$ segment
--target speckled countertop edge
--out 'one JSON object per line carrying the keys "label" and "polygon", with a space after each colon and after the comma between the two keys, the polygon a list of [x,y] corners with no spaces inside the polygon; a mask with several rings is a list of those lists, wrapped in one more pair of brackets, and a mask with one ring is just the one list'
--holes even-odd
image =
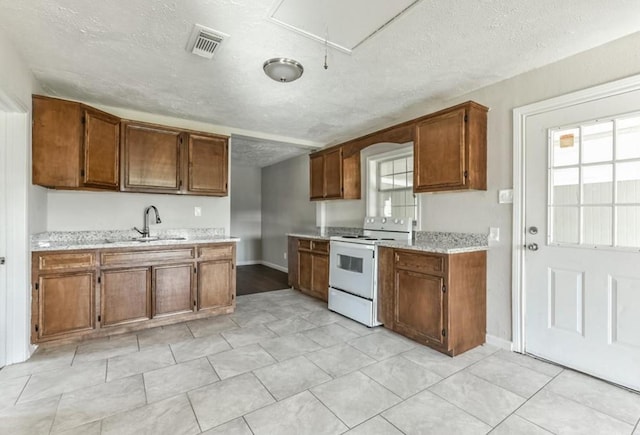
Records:
{"label": "speckled countertop edge", "polygon": [[134,231],[128,230],[92,231],[74,231],[38,233],[31,236],[31,252],[68,250],[104,249],[121,248],[184,245],[232,242],[239,242],[240,238],[224,234],[224,229],[214,228],[207,229],[175,229],[152,232],[152,236],[165,237],[181,237],[183,240],[158,240],[146,242],[140,242],[131,239],[140,235]]}
{"label": "speckled countertop edge", "polygon": [[316,239],[321,240],[329,240],[331,236],[344,235],[358,235],[363,233],[363,229],[359,228],[347,227],[328,227],[322,230],[318,227],[315,231],[306,231],[287,233],[287,236],[299,237]]}
{"label": "speckled countertop edge", "polygon": [[[377,245],[383,247],[401,248],[425,252],[448,254],[464,253],[468,252],[485,251],[489,249],[487,234],[473,233],[437,232],[415,232],[414,239],[410,242],[396,241],[382,242]],[[362,230],[351,228],[352,232],[342,232],[334,233],[327,230],[324,234],[311,232],[289,233],[290,236],[327,240],[333,235],[348,234],[357,234],[362,233]]]}

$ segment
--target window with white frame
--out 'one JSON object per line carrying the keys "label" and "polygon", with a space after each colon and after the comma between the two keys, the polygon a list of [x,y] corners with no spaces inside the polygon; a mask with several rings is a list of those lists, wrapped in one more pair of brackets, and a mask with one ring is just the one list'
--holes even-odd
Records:
{"label": "window with white frame", "polygon": [[550,243],[562,245],[574,245],[590,247],[633,248],[640,247],[640,114],[636,113],[605,120],[601,120],[549,130],[549,166],[548,239]]}
{"label": "window with white frame", "polygon": [[413,156],[412,152],[405,152],[401,155],[388,156],[385,158],[375,159],[376,171],[376,185],[375,189],[376,193],[376,215],[388,217],[403,217],[417,221],[417,199],[413,192]]}

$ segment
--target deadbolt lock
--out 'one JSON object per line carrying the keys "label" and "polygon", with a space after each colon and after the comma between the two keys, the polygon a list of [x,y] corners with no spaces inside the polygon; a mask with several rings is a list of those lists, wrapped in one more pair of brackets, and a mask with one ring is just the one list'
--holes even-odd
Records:
{"label": "deadbolt lock", "polygon": [[536,235],[538,232],[538,228],[534,226],[530,227],[529,228],[529,233],[532,235]]}

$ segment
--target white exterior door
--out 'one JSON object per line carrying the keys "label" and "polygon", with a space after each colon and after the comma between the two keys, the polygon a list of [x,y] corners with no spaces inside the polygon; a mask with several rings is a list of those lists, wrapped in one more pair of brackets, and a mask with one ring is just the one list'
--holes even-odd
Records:
{"label": "white exterior door", "polygon": [[525,328],[524,343],[526,352],[640,391],[640,90],[548,112],[529,117],[526,125],[525,216],[526,231],[525,278]]}
{"label": "white exterior door", "polygon": [[0,367],[6,366],[7,354],[7,318],[6,314],[7,310],[7,276],[6,267],[3,263],[6,256],[7,248],[6,238],[7,218],[6,212],[8,208],[6,197],[6,172],[7,174],[6,159],[7,133],[8,130],[6,113],[0,110]]}

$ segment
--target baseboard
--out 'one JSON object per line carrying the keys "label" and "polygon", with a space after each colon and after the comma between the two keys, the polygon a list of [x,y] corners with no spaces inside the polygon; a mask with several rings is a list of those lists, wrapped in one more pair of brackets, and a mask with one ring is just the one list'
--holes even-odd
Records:
{"label": "baseboard", "polygon": [[259,263],[263,264],[262,265],[275,269],[283,272],[288,273],[288,268],[272,263],[264,261],[263,261]]}
{"label": "baseboard", "polygon": [[486,337],[486,343],[500,348],[503,349],[511,351],[512,349],[512,342],[492,335],[487,334]]}
{"label": "baseboard", "polygon": [[264,263],[260,260],[251,260],[249,261],[239,261],[235,264],[238,266],[253,265],[259,264],[263,264]]}

